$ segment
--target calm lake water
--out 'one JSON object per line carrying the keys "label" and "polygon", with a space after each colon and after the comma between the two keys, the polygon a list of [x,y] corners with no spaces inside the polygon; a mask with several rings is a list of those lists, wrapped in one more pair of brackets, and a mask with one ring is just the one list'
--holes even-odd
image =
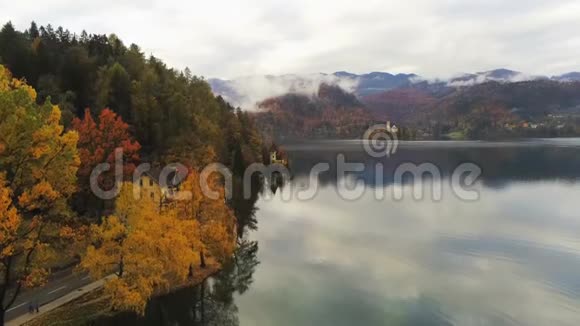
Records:
{"label": "calm lake water", "polygon": [[[127,315],[101,321],[105,324],[184,325],[456,325],[580,325],[580,139],[489,143],[483,142],[423,142],[401,143],[393,156],[376,159],[365,154],[359,142],[322,142],[288,146],[293,180],[271,193],[269,189],[239,211],[244,232],[236,258],[224,271],[201,286],[182,290],[151,302],[144,318]],[[427,188],[441,185],[442,199],[436,201],[427,190],[423,199],[417,201],[410,195],[414,185],[408,178],[396,183],[393,176],[395,168],[404,162],[433,163],[442,173],[442,182],[428,180]],[[469,189],[479,192],[479,200],[463,201],[452,191],[450,176],[455,168],[463,162],[473,162],[482,168],[482,175]],[[331,171],[321,174],[316,194],[311,200],[284,197],[308,186],[310,168],[321,161],[330,163]],[[367,168],[338,181],[336,175],[336,156],[344,153],[347,162],[362,162]],[[366,189],[357,200],[344,200],[336,188],[352,185],[355,180],[363,180],[353,189]],[[382,177],[375,175],[375,165],[383,163]],[[401,190],[404,198],[398,201],[392,194]],[[377,190],[384,191],[383,199],[376,198]]]}

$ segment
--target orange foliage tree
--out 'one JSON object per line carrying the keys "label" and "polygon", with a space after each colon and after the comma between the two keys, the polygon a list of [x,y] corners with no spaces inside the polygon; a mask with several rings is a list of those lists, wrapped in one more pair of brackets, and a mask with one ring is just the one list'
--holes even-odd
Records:
{"label": "orange foliage tree", "polygon": [[[115,187],[115,170],[113,167],[115,163],[115,150],[119,148],[122,149],[123,157],[123,172],[124,176],[130,176],[133,172],[139,159],[139,154],[140,144],[134,140],[130,133],[128,124],[123,121],[121,117],[116,115],[112,110],[107,108],[102,110],[99,116],[98,123],[94,121],[89,109],[85,109],[85,115],[82,120],[77,118],[73,120],[72,127],[79,133],[78,150],[81,161],[81,165],[78,172],[79,183],[80,189],[85,200],[84,205],[87,205],[87,197],[90,197],[90,176],[93,170],[98,164],[105,163],[109,163],[112,167],[100,175],[98,180],[100,188],[107,190]],[[97,203],[96,205],[102,204],[102,201],[98,201],[93,196],[92,201]]]}

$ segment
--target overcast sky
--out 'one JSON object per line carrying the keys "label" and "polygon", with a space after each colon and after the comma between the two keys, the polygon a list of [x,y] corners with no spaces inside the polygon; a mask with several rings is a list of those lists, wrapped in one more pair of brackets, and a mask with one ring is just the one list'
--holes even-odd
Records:
{"label": "overcast sky", "polygon": [[298,0],[200,1],[141,0],[137,1],[107,0],[96,1],[50,0],[41,2],[28,0],[11,1],[0,0],[0,22],[12,21],[19,29],[27,28],[31,20],[43,25],[61,26],[78,33],[84,29],[91,33],[115,33],[127,44],[136,43],[147,53],[162,58],[168,65],[181,69],[187,67],[200,76],[229,78],[259,74],[312,73],[345,70],[357,73],[375,71],[398,72],[412,72],[428,77],[444,77],[460,72],[472,72],[504,67],[532,74],[558,74],[570,71],[580,71],[580,1],[576,0],[414,0],[394,1],[386,0],[342,1]]}

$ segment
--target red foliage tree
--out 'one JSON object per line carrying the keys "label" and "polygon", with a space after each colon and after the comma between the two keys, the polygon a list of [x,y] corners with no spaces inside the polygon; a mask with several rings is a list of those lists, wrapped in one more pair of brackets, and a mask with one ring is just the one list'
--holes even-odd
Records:
{"label": "red foliage tree", "polygon": [[113,187],[115,183],[114,171],[115,157],[115,149],[122,148],[123,152],[123,172],[125,177],[130,176],[133,172],[139,159],[139,150],[141,147],[139,143],[133,139],[129,132],[129,125],[123,121],[121,117],[108,108],[101,111],[97,124],[93,119],[89,109],[86,109],[83,121],[75,117],[72,126],[79,133],[78,150],[81,162],[81,165],[78,171],[79,182],[82,190],[88,191],[90,177],[91,173],[96,166],[101,163],[107,163],[111,164],[111,169],[100,176],[99,183],[103,189],[109,189]]}

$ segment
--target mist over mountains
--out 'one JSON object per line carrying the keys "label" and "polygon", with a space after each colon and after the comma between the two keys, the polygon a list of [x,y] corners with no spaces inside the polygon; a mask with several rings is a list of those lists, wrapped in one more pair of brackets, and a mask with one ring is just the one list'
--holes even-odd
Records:
{"label": "mist over mountains", "polygon": [[462,74],[446,79],[428,79],[412,73],[405,73],[393,74],[385,72],[374,72],[363,74],[356,74],[344,71],[340,71],[330,74],[319,73],[311,74],[263,75],[249,76],[228,80],[212,78],[208,80],[214,93],[223,97],[233,105],[250,110],[257,108],[261,102],[269,98],[275,97],[290,93],[308,95],[316,95],[321,84],[335,85],[361,98],[396,89],[421,89],[429,93],[443,95],[450,92],[455,88],[471,86],[493,81],[501,83],[508,83],[535,80],[574,81],[580,81],[580,72],[571,72],[555,76],[532,75],[503,68],[488,71]]}
{"label": "mist over mountains", "polygon": [[216,79],[208,80],[213,90],[234,105],[254,113],[258,126],[266,136],[279,140],[302,138],[357,138],[369,125],[391,121],[401,127],[400,136],[409,139],[469,139],[572,136],[580,134],[580,73],[572,72],[556,76],[537,76],[506,69],[496,69],[491,71],[463,74],[446,79],[425,79],[415,74],[394,74],[379,72],[364,74],[355,74],[344,71],[326,74],[267,76],[245,77],[229,81]]}

